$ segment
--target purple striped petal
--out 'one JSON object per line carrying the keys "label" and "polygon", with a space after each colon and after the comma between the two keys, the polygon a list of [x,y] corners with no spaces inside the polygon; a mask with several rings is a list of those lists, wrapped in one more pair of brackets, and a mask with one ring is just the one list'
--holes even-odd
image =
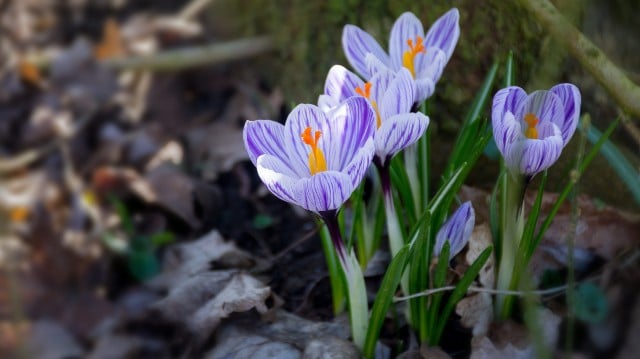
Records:
{"label": "purple striped petal", "polygon": [[370,100],[375,101],[379,109],[385,93],[396,76],[394,72],[385,69],[378,72],[372,76],[369,82],[371,83],[371,89]]}
{"label": "purple striped petal", "polygon": [[438,81],[442,74],[447,62],[446,59],[446,54],[440,49],[435,47],[427,48],[426,53],[422,53],[417,55],[414,61],[414,63],[416,74],[416,78],[431,78],[435,84]]}
{"label": "purple striped petal", "polygon": [[326,127],[323,131],[325,137],[328,141],[324,143],[326,147],[325,156],[327,161],[328,169],[332,170],[343,171],[352,160],[360,148],[374,135],[376,127],[376,120],[375,113],[368,101],[362,97],[351,97],[345,101],[338,107],[328,114],[330,125]]}
{"label": "purple striped petal", "polygon": [[563,147],[563,143],[560,131],[556,126],[557,131],[557,135],[544,138],[540,140],[525,140],[524,143],[520,162],[518,167],[520,172],[527,175],[533,175],[542,171],[550,167],[560,156]]}
{"label": "purple striped petal", "polygon": [[466,202],[461,205],[445,223],[436,235],[436,241],[434,249],[434,255],[439,256],[446,241],[448,241],[450,245],[449,261],[450,260],[461,251],[469,240],[475,224],[475,214],[471,202]]}
{"label": "purple striped petal", "polygon": [[427,53],[418,55],[415,60],[416,77],[415,80],[417,88],[415,102],[417,103],[421,103],[433,94],[435,90],[435,85],[441,76],[446,64],[445,55],[443,51],[434,47],[432,47],[427,49]]}
{"label": "purple striped petal", "polygon": [[[523,136],[521,126],[519,121],[517,121],[511,112],[508,112],[499,118],[495,118],[492,122],[494,139],[497,147],[500,152],[506,161],[511,156],[519,157],[513,152],[518,152],[516,147],[518,142]],[[511,163],[508,160],[507,163]]]}
{"label": "purple striped petal", "polygon": [[392,68],[396,71],[402,67],[403,53],[410,48],[409,47],[406,41],[410,40],[415,42],[417,36],[424,38],[425,33],[421,22],[412,12],[405,12],[396,20],[391,30],[389,45],[389,52]]}
{"label": "purple striped petal", "polygon": [[406,113],[404,114],[396,115],[386,119],[378,129],[375,135],[375,143],[376,155],[380,160],[382,165],[397,153],[415,142],[423,135],[429,124],[429,118],[421,113]]}
{"label": "purple striped petal", "polygon": [[380,114],[383,122],[386,119],[394,115],[408,113],[410,112],[414,102],[415,96],[415,85],[410,72],[406,69],[402,68],[397,73],[395,77],[386,90],[381,101],[378,104]]}
{"label": "purple striped petal", "polygon": [[454,7],[438,19],[430,28],[426,36],[425,43],[425,47],[439,47],[446,55],[446,62],[448,62],[452,55],[460,35],[459,18],[459,11]]}
{"label": "purple striped petal", "polygon": [[548,91],[535,91],[527,96],[527,98],[516,107],[515,117],[523,121],[525,114],[532,113],[539,119],[541,123],[546,122],[551,122],[556,124],[564,122],[564,112],[562,104],[559,97],[553,93]]}
{"label": "purple striped petal", "polygon": [[256,165],[257,159],[261,154],[270,154],[278,157],[284,159],[285,154],[284,137],[284,125],[270,120],[256,120],[254,121],[247,121],[243,129],[243,137],[246,149],[253,164]]}
{"label": "purple striped petal", "polygon": [[347,174],[351,179],[352,184],[354,189],[356,188],[365,176],[366,172],[370,165],[373,158],[374,154],[375,147],[373,138],[370,138],[357,152],[352,161],[348,164],[343,172]]}
{"label": "purple striped petal", "polygon": [[368,70],[365,60],[367,53],[371,53],[383,63],[388,65],[390,62],[387,54],[373,37],[355,25],[346,25],[343,30],[342,43],[346,58],[353,68],[362,76],[366,79],[370,79],[371,75]]}
{"label": "purple striped petal", "polygon": [[324,93],[340,102],[345,100],[350,97],[357,95],[355,91],[356,87],[362,87],[364,83],[358,76],[340,65],[333,65],[331,68],[327,76],[325,83]]}
{"label": "purple striped petal", "polygon": [[328,169],[334,169],[335,165],[327,156],[331,152],[330,141],[327,136],[330,127],[328,117],[318,106],[307,104],[302,104],[295,107],[289,115],[285,124],[284,135],[285,155],[288,158],[284,161],[289,163],[291,168],[301,177],[307,177],[311,175],[309,168],[308,158],[310,151],[310,147],[301,140],[301,135],[307,127],[311,127],[312,131],[321,131],[322,135],[319,141],[319,147],[323,152],[327,161],[327,165]]}
{"label": "purple striped petal", "polygon": [[555,124],[561,129],[564,145],[566,145],[573,135],[576,129],[579,120],[581,103],[581,95],[579,89],[573,84],[566,83],[557,85],[551,88],[550,91],[559,97],[563,105],[564,115],[563,122]]}
{"label": "purple striped petal", "polygon": [[377,73],[380,72],[396,72],[371,53],[367,53],[365,57],[365,63],[367,67],[368,71],[371,75],[369,79]]}
{"label": "purple striped petal", "polygon": [[318,213],[326,211],[338,209],[350,196],[354,188],[348,175],[344,173],[335,171],[325,171],[308,178],[303,178],[296,183],[296,203],[308,210]]}
{"label": "purple striped petal", "polygon": [[519,87],[515,86],[511,86],[500,90],[494,95],[492,109],[492,121],[494,128],[497,121],[501,121],[505,114],[505,113],[510,112],[515,116],[517,107],[528,97],[525,91]]}
{"label": "purple striped petal", "polygon": [[416,89],[414,101],[417,105],[421,103],[428,98],[434,93],[435,89],[435,83],[429,78],[420,78],[414,80],[415,84],[415,89]]}
{"label": "purple striped petal", "polygon": [[300,180],[286,174],[288,167],[285,162],[273,155],[266,154],[259,157],[256,165],[258,174],[260,178],[266,186],[274,195],[282,200],[295,204],[300,204],[297,202],[296,187],[296,183]]}

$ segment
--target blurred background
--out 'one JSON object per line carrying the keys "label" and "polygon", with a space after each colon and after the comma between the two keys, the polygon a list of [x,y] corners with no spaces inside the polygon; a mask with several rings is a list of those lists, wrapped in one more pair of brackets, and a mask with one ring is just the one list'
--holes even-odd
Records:
{"label": "blurred background", "polygon": [[[311,319],[331,318],[330,299],[317,237],[302,247],[290,248],[301,235],[314,234],[313,221],[305,214],[271,197],[259,181],[243,147],[242,126],[246,120],[271,119],[282,122],[297,103],[315,103],[332,64],[348,65],[342,52],[341,37],[344,24],[356,24],[373,35],[386,50],[389,30],[398,15],[411,10],[427,27],[453,6],[460,10],[461,39],[429,103],[433,144],[433,177],[438,179],[467,110],[493,63],[499,62],[498,84],[508,52],[514,51],[515,83],[528,91],[546,89],[560,82],[574,82],[582,92],[582,111],[601,132],[620,114],[619,107],[598,82],[517,2],[497,0],[411,1],[311,0],[0,0],[0,270],[0,350],[10,356],[61,357],[186,357],[204,352],[208,346],[194,345],[179,325],[150,315],[147,308],[172,311],[157,305],[177,283],[166,279],[170,271],[165,259],[170,247],[192,239],[210,239],[214,230],[235,250],[227,263],[217,251],[199,269],[261,268],[260,277],[285,301],[284,308]],[[555,0],[554,5],[638,85],[640,81],[639,1],[632,0]],[[611,160],[599,155],[581,179],[580,188],[595,212],[588,212],[637,239],[639,205],[636,191],[611,167]],[[612,143],[633,169],[637,182],[640,163],[638,119],[625,116],[626,121],[615,130]],[[499,167],[497,156],[487,153],[473,171],[467,184],[482,191],[493,187]],[[560,191],[577,155],[579,140],[573,140],[551,172],[547,190]],[[616,323],[611,340],[596,345],[596,353],[615,353],[627,332]],[[109,352],[121,339],[130,352]],[[604,216],[596,212],[610,204]],[[306,262],[286,262],[295,257]]]}

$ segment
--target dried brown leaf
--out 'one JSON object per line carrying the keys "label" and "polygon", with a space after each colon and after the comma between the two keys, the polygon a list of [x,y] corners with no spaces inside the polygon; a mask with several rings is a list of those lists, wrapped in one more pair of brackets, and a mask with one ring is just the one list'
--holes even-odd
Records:
{"label": "dried brown leaf", "polygon": [[301,358],[301,352],[293,346],[282,342],[274,341],[266,337],[246,332],[230,326],[221,330],[216,337],[216,346],[209,352],[203,356],[207,359],[221,359],[230,358],[239,359],[270,358],[297,359]]}
{"label": "dried brown leaf", "polygon": [[251,276],[243,273],[237,273],[231,280],[224,289],[211,300],[193,314],[188,320],[188,325],[191,330],[201,336],[205,336],[218,326],[219,322],[234,312],[244,312],[255,308],[259,313],[266,313],[268,309],[265,302],[271,294],[271,289],[258,280]]}
{"label": "dried brown leaf", "polygon": [[491,295],[488,293],[476,293],[476,294],[466,297],[459,301],[456,307],[456,313],[461,316],[460,320],[462,325],[468,328],[472,328],[473,337],[484,336],[487,334],[493,317],[493,308]]}
{"label": "dried brown leaf", "polygon": [[56,322],[45,320],[41,320],[31,324],[28,336],[27,337],[26,346],[28,357],[35,358],[48,359],[67,358],[82,357],[84,351],[80,345],[72,335],[62,326]]}
{"label": "dried brown leaf", "polygon": [[203,171],[203,178],[206,180],[215,180],[219,173],[229,171],[236,163],[244,160],[248,160],[248,155],[244,147],[244,142],[242,136],[242,130],[231,123],[223,122],[216,122],[204,128],[196,128],[187,133],[187,139],[190,156],[196,161],[203,162],[204,166]]}

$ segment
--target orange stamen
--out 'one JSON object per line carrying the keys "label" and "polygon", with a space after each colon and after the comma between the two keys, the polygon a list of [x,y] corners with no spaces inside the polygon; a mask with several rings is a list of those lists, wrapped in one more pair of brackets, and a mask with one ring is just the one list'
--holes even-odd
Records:
{"label": "orange stamen", "polygon": [[370,82],[366,82],[364,85],[364,89],[361,87],[356,87],[355,91],[358,95],[362,96],[368,100],[369,100],[376,113],[376,121],[377,127],[378,129],[381,125],[381,119],[376,101],[370,98],[371,94],[371,86],[372,86]]}
{"label": "orange stamen", "polygon": [[312,136],[312,132],[311,127],[307,127],[301,134],[301,138],[303,142],[311,147],[308,160],[311,175],[314,175],[320,172],[327,170],[326,160],[322,151],[318,146],[318,141],[322,135],[322,131],[315,131]]}
{"label": "orange stamen", "polygon": [[532,113],[528,113],[524,116],[524,120],[527,124],[527,127],[524,134],[527,138],[532,139],[537,139],[539,138],[538,131],[536,127],[536,125],[539,123],[539,119]]}
{"label": "orange stamen", "polygon": [[408,39],[407,42],[409,49],[404,52],[402,62],[404,67],[408,69],[414,78],[415,78],[414,60],[418,53],[426,53],[426,49],[423,42],[423,38],[420,36],[416,36],[415,45],[413,39]]}

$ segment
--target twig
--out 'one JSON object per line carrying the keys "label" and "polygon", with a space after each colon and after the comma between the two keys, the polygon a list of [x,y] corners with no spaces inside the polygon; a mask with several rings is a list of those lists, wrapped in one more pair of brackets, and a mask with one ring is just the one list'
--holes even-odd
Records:
{"label": "twig", "polygon": [[603,52],[576,28],[568,22],[549,0],[520,0],[521,4],[530,11],[558,42],[565,46],[568,50],[607,91],[623,110],[636,117],[640,117],[640,87],[635,84],[617,67],[611,62]]}
{"label": "twig", "polygon": [[59,142],[71,138],[87,126],[87,125],[94,116],[95,111],[90,109],[77,123],[70,133],[63,138],[57,138],[46,144],[38,148],[27,150],[19,154],[9,158],[0,158],[0,174],[8,173],[27,166],[34,162],[44,155],[59,148]]}
{"label": "twig", "polygon": [[166,51],[151,55],[136,56],[124,58],[104,60],[104,64],[119,70],[127,70],[144,69],[158,71],[175,71],[190,68],[197,66],[217,64],[223,62],[240,59],[256,55],[270,50],[274,47],[272,39],[267,36],[261,36],[196,47],[192,47]]}
{"label": "twig", "polygon": [[184,20],[188,20],[192,19],[214,0],[193,0],[184,7],[181,11],[178,16],[179,18]]}
{"label": "twig", "polygon": [[[529,294],[546,295],[558,293],[564,291],[568,288],[568,285],[561,286],[540,290],[526,291],[504,290],[499,290],[481,287],[470,286],[467,290],[469,292],[497,294],[507,295],[524,296]],[[440,292],[453,291],[457,286],[446,286],[427,290],[407,296],[395,297],[393,302],[399,302],[423,296],[429,296]]]}

